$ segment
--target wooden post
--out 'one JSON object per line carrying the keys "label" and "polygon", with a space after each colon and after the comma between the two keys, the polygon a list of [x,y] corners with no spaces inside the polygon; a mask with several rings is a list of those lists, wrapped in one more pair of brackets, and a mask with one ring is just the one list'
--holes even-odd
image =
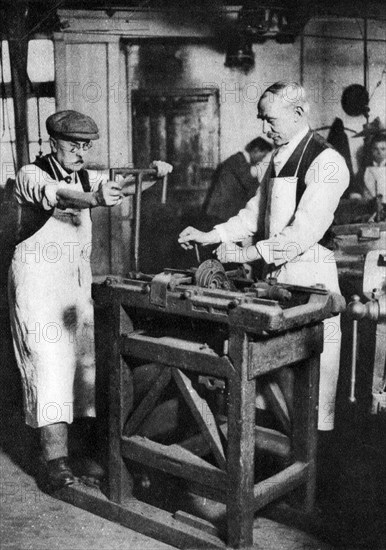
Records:
{"label": "wooden post", "polygon": [[[294,392],[293,440],[293,452],[295,461],[299,461],[308,463],[308,482],[296,492],[302,500],[302,507],[307,514],[313,511],[315,495],[316,465],[317,433],[319,378],[320,356],[318,352],[294,368],[295,379]],[[320,338],[323,342],[323,324],[320,325]]]}
{"label": "wooden post", "polygon": [[133,382],[131,372],[120,354],[119,340],[125,321],[122,317],[127,315],[121,308],[119,299],[111,297],[111,304],[107,309],[107,314],[109,330],[106,335],[106,345],[110,347],[110,359],[109,370],[110,374],[109,393],[109,398],[108,471],[108,498],[116,503],[121,504],[132,495],[132,480],[122,457],[121,444],[122,431],[128,416],[133,407]]}
{"label": "wooden post", "polygon": [[249,547],[253,545],[254,496],[253,492],[254,486],[254,446],[255,408],[255,379],[248,380],[248,342],[247,335],[241,330],[232,330],[230,335],[229,350],[229,355],[236,372],[229,380],[228,427],[228,449],[227,464],[228,468],[227,501],[227,544],[232,547]]}
{"label": "wooden post", "polygon": [[14,103],[15,131],[16,143],[16,155],[17,163],[16,170],[29,163],[28,130],[27,107],[27,95],[29,82],[27,76],[28,38],[29,34],[27,22],[28,9],[27,2],[16,2],[5,11],[7,22],[6,21],[9,44],[9,50],[12,81],[12,92]]}

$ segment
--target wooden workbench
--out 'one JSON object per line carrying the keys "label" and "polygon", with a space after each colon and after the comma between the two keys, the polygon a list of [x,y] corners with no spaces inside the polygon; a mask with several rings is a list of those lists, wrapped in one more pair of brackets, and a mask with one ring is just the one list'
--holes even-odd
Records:
{"label": "wooden workbench", "polygon": [[[330,293],[313,294],[300,304],[282,309],[278,301],[244,297],[235,292],[212,291],[166,283],[164,274],[153,288],[149,282],[114,278],[93,288],[94,301],[104,312],[105,329],[99,346],[103,345],[110,373],[108,415],[109,419],[107,500],[93,507],[134,529],[180,548],[251,547],[253,543],[253,526],[256,511],[290,493],[304,511],[311,512],[314,503],[319,369],[319,360],[323,345],[323,320],[338,308]],[[167,511],[136,498],[129,464],[137,464],[184,481],[190,491],[224,504],[226,529],[222,532],[216,526],[179,510]],[[158,411],[169,410],[165,391],[169,398],[171,393],[188,408],[197,428],[193,435],[190,428],[186,436],[166,443],[155,434],[142,429],[149,418],[156,419]],[[277,417],[281,430],[272,430],[256,425],[256,385],[269,389],[265,394]],[[282,469],[264,479],[255,480],[259,447],[285,457]],[[157,374],[139,401],[135,394],[135,370],[140,363],[158,365]],[[198,382],[202,377],[206,384],[217,386],[226,395],[226,414],[218,414]],[[292,380],[292,391],[280,393],[288,400],[284,405],[272,389],[277,387],[265,382],[275,373],[283,373],[285,379]]]}

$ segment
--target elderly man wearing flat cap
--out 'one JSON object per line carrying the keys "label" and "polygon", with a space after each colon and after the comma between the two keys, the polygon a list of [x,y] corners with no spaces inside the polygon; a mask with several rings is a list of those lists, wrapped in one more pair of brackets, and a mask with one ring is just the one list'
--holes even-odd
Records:
{"label": "elderly man wearing flat cap", "polygon": [[[90,209],[97,207],[112,207],[120,203],[125,193],[116,182],[91,179],[89,173],[84,167],[84,158],[99,135],[97,124],[89,117],[75,111],[58,111],[45,121],[50,139],[51,153],[22,168],[17,174],[15,192],[19,210],[17,243],[9,273],[9,290],[12,332],[17,363],[21,373],[26,421],[29,426],[39,429],[48,486],[55,489],[74,483],[74,476],[68,461],[68,426],[76,418],[90,419],[95,416],[94,392],[95,369],[93,333],[93,308],[91,298],[91,224]],[[171,171],[172,166],[157,160],[154,164],[160,177]]]}

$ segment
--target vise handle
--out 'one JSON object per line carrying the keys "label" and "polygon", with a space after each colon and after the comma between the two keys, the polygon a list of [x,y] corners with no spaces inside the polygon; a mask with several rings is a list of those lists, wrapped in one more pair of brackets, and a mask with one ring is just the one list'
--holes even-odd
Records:
{"label": "vise handle", "polygon": [[225,381],[212,376],[199,375],[198,382],[202,384],[209,390],[214,391],[217,389],[224,390],[225,388]]}

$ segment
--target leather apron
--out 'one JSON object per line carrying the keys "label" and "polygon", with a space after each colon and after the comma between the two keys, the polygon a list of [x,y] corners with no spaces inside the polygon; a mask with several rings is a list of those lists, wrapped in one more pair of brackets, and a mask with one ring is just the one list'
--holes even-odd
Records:
{"label": "leather apron", "polygon": [[[322,282],[329,290],[340,293],[336,263],[332,252],[319,244],[315,244],[313,247],[273,271],[269,272],[270,276],[275,277],[281,283],[309,286]],[[319,407],[318,430],[331,430],[334,426],[335,401],[339,369],[341,340],[340,315],[324,321],[324,349],[321,357],[319,395]],[[290,224],[294,216],[297,206],[296,202],[297,198],[298,173],[301,161],[312,136],[311,134],[302,152],[293,176],[279,177],[272,177],[269,182],[268,199],[265,223],[265,231],[267,236],[272,237],[279,233]]]}
{"label": "leather apron", "polygon": [[[71,423],[74,416],[95,416],[94,390],[95,384],[94,327],[91,288],[92,279],[90,262],[91,246],[91,219],[89,209],[76,210],[55,208],[52,214],[38,231],[17,245],[9,272],[9,289],[11,324],[16,358],[22,378],[26,423],[35,428],[59,422]],[[79,191],[83,190],[77,174],[73,173],[67,187]],[[56,181],[62,185],[67,185],[57,177]]]}

